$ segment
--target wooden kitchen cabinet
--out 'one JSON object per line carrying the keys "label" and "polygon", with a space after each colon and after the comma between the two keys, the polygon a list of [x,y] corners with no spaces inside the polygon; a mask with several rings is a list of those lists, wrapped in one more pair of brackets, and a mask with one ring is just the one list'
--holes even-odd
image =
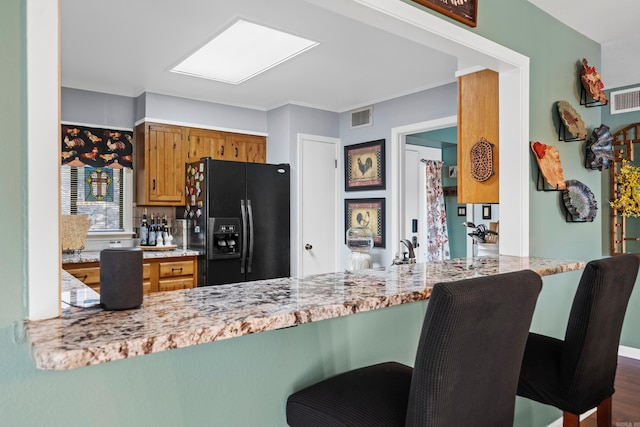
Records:
{"label": "wooden kitchen cabinet", "polygon": [[189,162],[193,162],[205,157],[210,157],[214,159],[224,159],[224,155],[229,152],[227,145],[225,133],[220,131],[192,128],[188,128],[187,133],[188,131],[189,151],[188,149]]}
{"label": "wooden kitchen cabinet", "polygon": [[175,206],[184,204],[184,165],[188,158],[189,144],[185,137],[185,127],[179,126],[150,123],[143,123],[136,127],[136,185],[137,205],[144,205]]}
{"label": "wooden kitchen cabinet", "polygon": [[266,163],[266,138],[261,136],[230,133],[227,138],[231,142],[230,145],[232,156],[232,160],[237,161],[257,163]]}
{"label": "wooden kitchen cabinet", "polygon": [[62,265],[64,269],[78,279],[97,292],[99,292],[100,274],[99,262],[94,262],[90,263],[83,263]]}
{"label": "wooden kitchen cabinet", "polygon": [[171,262],[163,262],[159,263],[159,272],[158,291],[164,291],[190,288],[194,287],[197,279],[195,262],[191,261],[173,261]]}
{"label": "wooden kitchen cabinet", "polygon": [[[458,203],[499,203],[499,87],[498,74],[490,69],[461,76],[458,82],[459,93],[458,116]],[[472,177],[471,149],[482,137],[492,145],[493,168],[494,174],[484,181],[478,181]]]}
{"label": "wooden kitchen cabinet", "polygon": [[[145,258],[143,265],[143,292],[146,294],[154,292],[192,288],[197,286],[197,257],[193,256],[185,257],[155,258]],[[99,293],[100,291],[100,266],[99,262],[91,262],[89,263],[78,263],[62,264],[64,269],[78,279]]]}
{"label": "wooden kitchen cabinet", "polygon": [[185,204],[184,186],[185,174],[185,163],[198,161],[205,156],[218,160],[266,163],[266,137],[182,126],[146,122],[136,126],[136,201],[139,206],[180,206]]}
{"label": "wooden kitchen cabinet", "polygon": [[266,138],[262,136],[250,135],[204,129],[188,128],[189,152],[189,162],[196,161],[203,157],[210,157],[217,160],[262,163],[266,163]]}

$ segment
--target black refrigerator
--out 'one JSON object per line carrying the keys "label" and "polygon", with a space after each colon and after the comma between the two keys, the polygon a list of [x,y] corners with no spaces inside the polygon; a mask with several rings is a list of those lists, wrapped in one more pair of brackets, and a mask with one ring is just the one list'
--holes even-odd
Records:
{"label": "black refrigerator", "polygon": [[288,164],[271,164],[232,162],[204,158],[197,162],[186,164],[186,204],[183,215],[188,225],[188,249],[199,250],[198,286],[207,286],[290,276],[290,169]]}

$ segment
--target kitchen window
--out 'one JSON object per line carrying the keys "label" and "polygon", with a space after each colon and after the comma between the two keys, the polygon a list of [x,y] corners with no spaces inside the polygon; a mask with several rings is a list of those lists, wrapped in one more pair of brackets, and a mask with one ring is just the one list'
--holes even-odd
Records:
{"label": "kitchen window", "polygon": [[74,167],[63,165],[60,169],[61,181],[61,215],[78,215],[87,214],[92,223],[88,234],[95,236],[99,235],[125,232],[130,221],[131,209],[127,209],[127,200],[131,199],[132,186],[131,181],[131,171],[127,169],[117,169],[86,166],[82,167]]}

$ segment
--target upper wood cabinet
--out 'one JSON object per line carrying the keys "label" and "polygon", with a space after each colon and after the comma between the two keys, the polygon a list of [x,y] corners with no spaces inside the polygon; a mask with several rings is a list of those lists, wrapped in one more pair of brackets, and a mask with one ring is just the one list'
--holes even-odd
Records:
{"label": "upper wood cabinet", "polygon": [[203,157],[210,157],[217,160],[262,163],[266,163],[266,138],[262,136],[249,135],[227,132],[203,129],[187,128],[189,144],[189,161],[196,161]]}
{"label": "upper wood cabinet", "polygon": [[227,139],[231,141],[230,148],[231,148],[232,160],[237,161],[260,163],[266,163],[266,138],[261,136],[230,133]]}
{"label": "upper wood cabinet", "polygon": [[[459,77],[458,86],[459,90],[458,113],[458,203],[499,203],[499,105],[498,101],[499,89],[498,73],[491,70],[485,70],[469,74]],[[493,169],[494,174],[484,181],[478,181],[472,177],[472,168],[471,153],[472,147],[482,138],[492,144]]]}
{"label": "upper wood cabinet", "polygon": [[188,162],[193,162],[205,157],[209,157],[217,159],[224,159],[224,155],[225,151],[229,151],[226,147],[226,137],[224,132],[202,129],[188,128],[189,154]]}
{"label": "upper wood cabinet", "polygon": [[184,203],[184,165],[188,158],[189,143],[184,137],[185,127],[171,125],[150,123],[143,123],[136,127],[136,186],[137,204],[142,205],[180,205]]}
{"label": "upper wood cabinet", "polygon": [[147,122],[136,126],[136,192],[138,205],[177,206],[184,204],[184,189],[185,163],[194,162],[204,157],[220,160],[262,163],[266,163],[266,138],[262,136],[248,135],[212,130]]}

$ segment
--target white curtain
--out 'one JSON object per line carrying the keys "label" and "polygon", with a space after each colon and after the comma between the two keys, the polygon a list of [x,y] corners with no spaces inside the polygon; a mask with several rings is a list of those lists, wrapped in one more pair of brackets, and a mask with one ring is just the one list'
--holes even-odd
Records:
{"label": "white curtain", "polygon": [[446,214],[443,191],[442,180],[442,173],[443,161],[426,160],[426,206],[425,237],[427,241],[425,252],[425,261],[438,261],[450,259],[449,242],[446,221]]}

